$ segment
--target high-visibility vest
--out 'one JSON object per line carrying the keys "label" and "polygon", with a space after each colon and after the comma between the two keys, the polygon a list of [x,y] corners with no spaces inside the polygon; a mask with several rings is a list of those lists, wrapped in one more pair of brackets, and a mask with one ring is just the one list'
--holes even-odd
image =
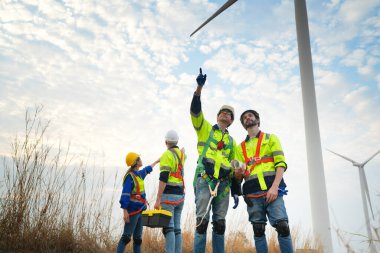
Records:
{"label": "high-visibility vest", "polygon": [[184,155],[177,147],[169,149],[161,156],[160,160],[160,171],[163,172],[168,172],[169,174],[168,180],[166,184],[171,186],[175,186],[183,187],[184,185],[183,176],[184,172],[183,169],[184,159],[185,159]]}
{"label": "high-visibility vest", "polygon": [[[254,154],[250,157],[248,156],[246,146],[246,141],[243,141],[241,144],[242,151],[247,168],[244,174],[244,177],[246,181],[257,178],[259,182],[261,190],[267,190],[267,186],[265,180],[265,176],[275,176],[275,161],[274,157],[275,155],[283,157],[283,153],[281,147],[278,142],[278,150],[273,151],[275,152],[262,151],[262,146],[264,136],[265,136],[265,140],[269,141],[270,137],[270,134],[266,134],[261,131],[259,135]],[[282,159],[282,163],[286,166],[286,162]]]}
{"label": "high-visibility vest", "polygon": [[[140,195],[145,194],[144,180],[139,176],[137,176],[132,172],[130,171],[126,173],[123,180],[123,185],[125,181],[127,176],[130,174],[134,184],[134,187],[130,196],[130,201],[135,202],[140,202],[144,204],[143,206],[145,206],[146,202],[146,200]],[[132,216],[142,211],[142,208],[134,212],[130,212],[128,216]]]}
{"label": "high-visibility vest", "polygon": [[[169,171],[169,175],[168,180],[166,184],[172,186],[178,186],[183,187],[183,191],[185,189],[184,176],[184,162],[185,156],[183,152],[182,152],[176,147],[177,148],[172,148],[168,149],[168,151],[164,153],[163,157],[165,158],[166,157],[165,162],[170,161],[167,165],[166,163],[159,169]],[[183,202],[184,201],[184,197],[177,201],[173,201],[165,200],[161,201],[160,204],[164,204],[177,205]],[[174,165],[172,159],[166,156],[172,156],[174,159]],[[180,154],[177,153],[179,152]],[[164,159],[159,159],[162,160]]]}
{"label": "high-visibility vest", "polygon": [[173,149],[169,149],[170,151],[173,155],[175,159],[176,163],[176,168],[174,172],[172,171],[169,175],[169,179],[170,181],[171,177],[175,178],[181,181],[182,181],[183,187],[185,187],[184,184],[184,179],[183,177],[184,173],[183,168],[184,156],[183,152],[179,151],[181,155],[180,157],[177,152]]}
{"label": "high-visibility vest", "polygon": [[[209,162],[214,164],[214,175],[209,175],[215,178],[219,178],[220,169],[222,168],[228,171],[232,170],[230,162],[233,158],[234,143],[233,139],[228,132],[224,132],[212,126],[204,117],[202,111],[198,116],[191,115],[192,122],[195,129],[197,133],[198,139],[197,148],[199,156],[197,165],[197,169],[196,174],[202,173],[204,170],[204,166],[203,161]],[[224,144],[222,149],[218,149],[218,145],[221,141]]]}

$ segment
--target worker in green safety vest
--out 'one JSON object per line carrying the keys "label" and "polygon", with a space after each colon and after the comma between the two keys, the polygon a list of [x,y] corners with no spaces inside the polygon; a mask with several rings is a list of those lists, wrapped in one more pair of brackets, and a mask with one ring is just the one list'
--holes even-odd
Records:
{"label": "worker in green safety vest", "polygon": [[[227,129],[232,123],[234,119],[234,108],[228,105],[223,105],[220,109],[217,115],[217,124],[211,125],[204,117],[201,106],[201,92],[206,80],[207,76],[202,74],[202,69],[200,69],[200,73],[197,78],[197,87],[192,99],[190,112],[192,123],[197,135],[198,140],[197,147],[199,155],[194,180],[194,184],[196,211],[196,229],[194,239],[194,252],[205,252],[207,229],[210,217],[210,206],[212,209],[212,222],[213,226],[212,239],[214,253],[224,252],[224,236],[226,225],[225,217],[229,206],[229,198],[231,182],[236,182],[234,179],[234,173],[231,167],[230,161],[234,159],[234,151],[236,148],[236,143],[230,135]],[[240,184],[239,187],[233,187],[232,193],[235,203],[234,209],[238,204],[238,193],[235,189],[240,189]]]}

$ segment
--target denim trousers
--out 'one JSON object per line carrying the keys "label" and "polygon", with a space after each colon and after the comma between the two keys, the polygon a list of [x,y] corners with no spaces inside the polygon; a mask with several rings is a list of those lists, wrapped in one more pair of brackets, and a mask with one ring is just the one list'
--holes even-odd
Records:
{"label": "denim trousers", "polygon": [[[253,205],[252,207],[247,206],[247,211],[249,216],[249,220],[252,224],[262,224],[266,225],[268,217],[271,226],[275,227],[278,222],[284,220],[288,221],[288,218],[284,202],[282,196],[278,196],[274,201],[270,203],[266,202],[266,196],[258,198],[251,198]],[[290,234],[287,236],[282,236],[278,235],[278,240],[280,247],[281,253],[294,253],[292,243],[291,236]],[[254,236],[255,245],[257,253],[268,253],[268,247],[266,238],[265,234],[260,237]],[[263,193],[263,191],[261,191],[253,194],[258,194]]]}
{"label": "denim trousers", "polygon": [[[131,239],[132,233],[133,235],[133,240],[141,240],[142,238],[143,227],[142,224],[142,214],[141,212],[130,217],[130,221],[129,223],[125,223],[124,228],[123,234],[118,244],[117,251],[115,252],[120,253],[124,253],[126,246],[126,241],[130,241]],[[133,246],[133,252],[136,253],[141,253],[141,243],[137,245],[134,241]]]}
{"label": "denim trousers", "polygon": [[[196,182],[195,193],[196,214],[197,220],[203,218],[207,223],[210,219],[210,210],[206,210],[211,196],[209,189],[209,185],[203,177],[198,177]],[[211,202],[212,218],[213,222],[221,220],[225,220],[228,208],[230,191],[229,186],[229,180],[221,181],[218,187],[217,193],[219,197],[215,197]],[[207,232],[199,234],[197,230],[195,231],[193,253],[204,253],[206,248]],[[212,243],[213,253],[224,253],[224,234],[218,234],[213,229],[212,236]],[[224,197],[221,194],[226,193]]]}
{"label": "denim trousers", "polygon": [[[182,202],[177,204],[173,204],[161,203],[161,206],[163,210],[171,211],[172,215],[168,227],[163,228],[163,232],[165,237],[165,253],[182,253],[182,245],[181,222],[181,216],[184,204],[183,200]],[[168,194],[162,194],[161,201],[177,202],[184,199],[184,195]]]}

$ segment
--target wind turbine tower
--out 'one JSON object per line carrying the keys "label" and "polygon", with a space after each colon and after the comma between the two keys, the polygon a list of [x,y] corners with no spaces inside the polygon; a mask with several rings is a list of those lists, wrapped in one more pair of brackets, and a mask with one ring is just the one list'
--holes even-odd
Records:
{"label": "wind turbine tower", "polygon": [[[309,185],[311,205],[311,209],[313,228],[315,234],[323,244],[325,252],[333,252],[327,197],[324,172],[323,161],[318,120],[314,80],[309,33],[306,0],[294,0],[297,37],[301,79],[304,117],[309,179]],[[218,10],[190,35],[191,36],[213,19],[233,4],[238,0],[229,0]]]}
{"label": "wind turbine tower", "polygon": [[364,169],[364,166],[378,154],[380,153],[380,150],[378,151],[363,163],[359,163],[349,158],[335,152],[327,149],[330,152],[338,156],[342,157],[342,158],[351,162],[353,166],[358,167],[359,173],[361,192],[361,197],[362,197],[365,220],[367,230],[367,234],[369,242],[369,248],[371,253],[376,253],[377,251],[375,246],[373,242],[373,238],[371,228],[369,215],[367,201],[369,205],[371,210],[372,215],[372,219],[374,219],[374,215],[373,213],[372,206],[370,198],[368,186]]}

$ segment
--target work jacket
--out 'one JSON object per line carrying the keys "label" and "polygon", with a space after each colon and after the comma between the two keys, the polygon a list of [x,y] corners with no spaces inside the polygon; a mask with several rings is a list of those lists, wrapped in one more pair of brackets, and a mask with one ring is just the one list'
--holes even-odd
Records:
{"label": "work jacket", "polygon": [[177,146],[176,146],[169,149],[164,152],[160,159],[160,181],[165,182],[166,186],[163,193],[166,194],[173,194],[184,195],[184,164],[186,157],[180,150]]}
{"label": "work jacket", "polygon": [[124,177],[122,194],[120,200],[121,208],[126,209],[130,215],[146,210],[146,196],[144,184],[144,179],[152,170],[152,166],[148,166],[138,171],[132,170],[132,169],[127,172]]}
{"label": "work jacket", "polygon": [[[282,148],[279,140],[276,135],[272,134],[264,133],[260,131],[254,138],[247,137],[237,148],[235,158],[236,159],[241,162],[246,163],[247,167],[244,176],[245,181],[243,187],[243,195],[250,194],[260,191],[266,191],[271,187],[275,178],[276,168],[281,167],[287,169],[287,166]],[[280,181],[280,187],[287,187],[283,179]],[[261,145],[258,145],[261,134]],[[256,152],[258,148],[260,152]]]}
{"label": "work jacket", "polygon": [[[217,125],[212,126],[204,117],[204,115],[201,109],[201,105],[200,96],[194,95],[191,106],[191,118],[193,126],[197,134],[198,139],[197,148],[199,157],[197,164],[196,176],[205,172],[207,174],[211,177],[218,179],[220,179],[232,176],[233,172],[230,162],[234,157],[234,149],[236,149],[236,144],[226,129],[223,133]],[[221,140],[223,143],[223,148],[218,149],[218,144]]]}

